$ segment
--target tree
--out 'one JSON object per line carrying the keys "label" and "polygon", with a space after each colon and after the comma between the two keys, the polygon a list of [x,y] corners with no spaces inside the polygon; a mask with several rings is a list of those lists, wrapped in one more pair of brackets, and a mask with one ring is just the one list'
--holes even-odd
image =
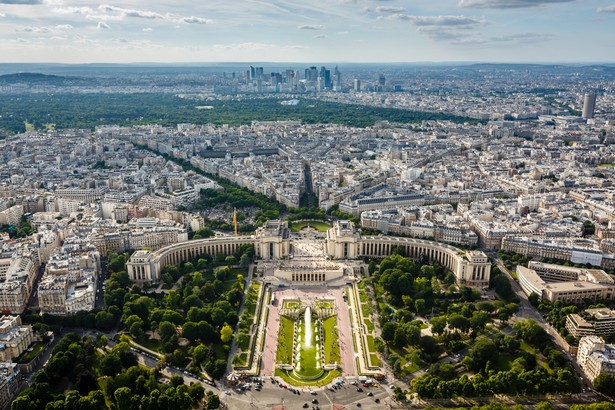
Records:
{"label": "tree", "polygon": [[126,387],[119,387],[114,393],[115,402],[116,402],[118,410],[131,410],[131,404],[132,392],[130,388]]}
{"label": "tree", "polygon": [[100,360],[99,368],[102,374],[109,376],[114,376],[121,372],[122,368],[122,364],[120,359],[117,355],[113,354],[109,354],[104,357]]}
{"label": "tree", "polygon": [[420,343],[421,329],[418,327],[411,323],[406,323],[403,327],[406,334],[407,343],[412,346],[416,346]]}
{"label": "tree", "polygon": [[170,273],[166,272],[161,275],[161,280],[168,285],[172,285],[175,281],[173,277]]}
{"label": "tree", "polygon": [[615,375],[605,374],[607,373],[601,373],[594,379],[593,384],[595,390],[610,397],[615,398],[615,392],[614,388],[615,384]]}
{"label": "tree", "polygon": [[537,307],[539,302],[539,296],[536,292],[532,292],[528,297],[528,301],[535,307]]}
{"label": "tree", "polygon": [[389,342],[393,341],[395,335],[396,325],[391,322],[385,322],[383,326],[381,335],[382,339],[388,343]]}
{"label": "tree", "polygon": [[483,370],[488,362],[495,362],[497,359],[497,346],[489,338],[482,337],[476,340],[474,345],[470,350],[468,356],[464,357],[464,362],[469,369],[476,372]]}
{"label": "tree", "polygon": [[96,314],[96,328],[103,331],[109,331],[114,327],[115,323],[115,317],[110,313],[106,311],[101,311]]}
{"label": "tree", "polygon": [[426,303],[424,299],[416,299],[415,302],[415,310],[419,315],[423,315],[425,311],[426,307]]}
{"label": "tree", "polygon": [[377,268],[377,263],[373,260],[371,260],[368,265],[368,271],[371,276],[376,270]]}
{"label": "tree", "polygon": [[450,327],[454,328],[464,333],[468,332],[470,328],[470,321],[465,317],[459,314],[453,314],[448,317],[448,322]]}
{"label": "tree", "polygon": [[206,346],[200,344],[194,348],[193,351],[193,359],[198,363],[200,363],[204,361],[208,354],[209,350]]}
{"label": "tree", "polygon": [[233,329],[228,325],[224,325],[220,331],[220,338],[222,342],[226,344],[230,342],[232,339],[233,333]]}
{"label": "tree", "polygon": [[159,324],[158,328],[158,332],[162,340],[165,341],[169,340],[172,336],[176,334],[176,328],[172,323],[167,321],[164,321]]}
{"label": "tree", "polygon": [[433,334],[442,335],[444,332],[446,328],[447,324],[447,320],[445,316],[441,316],[437,317],[433,317],[430,321],[431,325],[431,330]]}
{"label": "tree", "polygon": [[220,406],[220,401],[219,396],[215,394],[208,390],[207,395],[207,402],[206,409],[209,410],[215,410],[219,408]]}
{"label": "tree", "polygon": [[245,253],[240,257],[239,266],[245,269],[246,268],[249,266],[251,260],[247,253]]}
{"label": "tree", "polygon": [[204,398],[205,394],[205,390],[203,387],[200,383],[192,383],[188,388],[188,393],[190,397],[193,406],[197,406],[200,401]]}
{"label": "tree", "polygon": [[394,343],[393,341],[394,346],[399,347],[399,348],[404,347],[407,343],[407,336],[406,332],[404,328],[400,326],[396,328],[394,336]]}
{"label": "tree", "polygon": [[553,410],[553,407],[551,403],[545,401],[541,401],[543,402],[539,402],[535,407],[535,410]]}

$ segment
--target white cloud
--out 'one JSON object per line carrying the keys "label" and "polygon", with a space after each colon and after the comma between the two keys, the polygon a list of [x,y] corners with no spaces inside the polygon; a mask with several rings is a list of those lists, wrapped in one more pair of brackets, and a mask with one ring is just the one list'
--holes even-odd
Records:
{"label": "white cloud", "polygon": [[5,17],[6,17],[6,14],[5,13],[1,13],[0,11],[0,18]]}
{"label": "white cloud", "polygon": [[326,35],[322,34],[314,36],[315,39],[322,39],[326,38]]}
{"label": "white cloud", "polygon": [[486,20],[473,17],[469,17],[461,15],[423,16],[415,16],[398,13],[385,17],[380,17],[380,19],[397,20],[409,21],[414,25],[418,27],[475,27],[487,24]]}
{"label": "white cloud", "polygon": [[467,8],[486,8],[503,9],[522,8],[535,7],[548,4],[565,3],[572,2],[576,0],[460,0],[457,4],[458,7]]}
{"label": "white cloud", "polygon": [[143,28],[142,31],[145,32],[152,32],[153,30],[152,28],[148,27],[147,28]]}
{"label": "white cloud", "polygon": [[446,32],[446,34],[434,32],[427,33],[431,39],[437,40],[450,41],[451,44],[464,46],[481,45],[498,45],[502,43],[507,43],[507,45],[513,45],[527,43],[535,43],[544,41],[552,37],[552,35],[543,33],[519,33],[507,34],[499,36],[485,37],[459,35],[459,32]]}
{"label": "white cloud", "polygon": [[284,50],[305,49],[308,47],[301,45],[279,45],[267,43],[246,42],[242,43],[238,43],[216,44],[210,47],[212,50],[221,51],[251,51],[274,50]]}
{"label": "white cloud", "polygon": [[212,23],[212,20],[193,16],[189,16],[191,17],[183,17],[178,20],[178,22],[189,24],[208,24]]}
{"label": "white cloud", "polygon": [[92,8],[88,7],[74,7],[70,6],[72,7],[62,7],[54,8],[52,11],[59,14],[80,14],[85,15],[93,13],[94,11]]}
{"label": "white cloud", "polygon": [[375,11],[379,13],[401,13],[405,12],[405,8],[401,7],[400,7],[380,6],[375,8]]}
{"label": "white cloud", "polygon": [[34,5],[41,4],[44,2],[41,0],[0,0],[0,4],[22,5]]}
{"label": "white cloud", "polygon": [[602,13],[615,13],[615,4],[614,4],[607,6],[598,8],[597,11],[597,12]]}
{"label": "white cloud", "polygon": [[65,25],[47,26],[29,26],[19,29],[15,30],[19,32],[36,33],[40,33],[44,34],[48,33],[69,31],[68,30],[73,30],[73,26],[69,24],[63,24]]}
{"label": "white cloud", "polygon": [[112,28],[106,23],[102,21],[99,21],[97,25],[97,29],[102,30],[108,30]]}
{"label": "white cloud", "polygon": [[344,36],[349,34],[349,32],[347,31],[340,31],[336,33],[337,35]]}
{"label": "white cloud", "polygon": [[324,26],[320,25],[301,25],[297,27],[297,29],[302,30],[322,30]]}
{"label": "white cloud", "polygon": [[99,11],[106,13],[118,15],[125,17],[141,18],[146,19],[163,19],[166,17],[158,13],[152,11],[148,11],[133,9],[127,9],[120,7],[104,4],[98,7]]}

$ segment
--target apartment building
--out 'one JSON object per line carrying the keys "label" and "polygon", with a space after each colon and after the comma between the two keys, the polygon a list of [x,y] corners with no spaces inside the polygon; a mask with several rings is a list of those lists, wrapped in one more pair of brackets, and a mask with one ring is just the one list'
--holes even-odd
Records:
{"label": "apartment building", "polygon": [[17,393],[20,376],[21,375],[18,364],[7,362],[0,362],[0,407],[4,408],[4,406],[8,405],[13,398],[13,396]]}
{"label": "apartment building", "polygon": [[25,310],[27,302],[32,291],[33,284],[36,278],[38,269],[38,263],[37,258],[29,255],[20,255],[16,254],[11,260],[10,264],[7,269],[5,259],[0,265],[0,296],[0,310],[20,314]]}
{"label": "apartment building", "polygon": [[607,300],[615,298],[615,280],[602,270],[596,269],[575,268],[552,264],[548,264],[537,262],[530,262],[527,268],[520,265],[517,266],[517,275],[521,286],[526,294],[536,293],[540,298],[554,302],[558,300],[566,302],[579,303],[585,300]]}
{"label": "apartment building", "polygon": [[570,334],[577,338],[585,336],[596,335],[606,337],[615,334],[615,311],[605,308],[596,308],[592,309],[586,309],[585,311],[592,319],[586,320],[578,314],[571,314],[566,317],[566,328]]}
{"label": "apartment building", "polygon": [[598,336],[585,336],[580,339],[577,354],[577,362],[589,380],[593,382],[601,373],[611,374],[615,374],[615,345],[605,343],[604,339]]}
{"label": "apartment building", "polygon": [[18,316],[11,316],[5,315],[0,318],[0,362],[9,362],[23,353],[29,347],[33,340],[33,334],[32,327],[28,325],[26,326],[22,325],[21,318]]}
{"label": "apartment building", "polygon": [[67,315],[82,311],[89,311],[94,308],[97,278],[100,267],[100,255],[97,251],[81,252],[71,252],[64,248],[62,253],[54,255],[47,264],[45,272],[38,287],[39,306],[41,313],[46,313],[60,315]]}

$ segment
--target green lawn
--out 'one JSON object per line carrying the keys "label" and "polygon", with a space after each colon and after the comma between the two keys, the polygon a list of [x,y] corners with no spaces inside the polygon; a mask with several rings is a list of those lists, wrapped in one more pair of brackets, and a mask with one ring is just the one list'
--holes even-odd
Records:
{"label": "green lawn", "polygon": [[[22,364],[28,363],[36,357],[43,349],[48,343],[42,342],[35,342],[30,346],[28,350],[24,351],[14,362]],[[31,351],[27,351],[31,348]]]}
{"label": "green lawn", "polygon": [[367,346],[369,350],[370,353],[374,352],[375,353],[376,351],[375,340],[374,336],[368,335],[366,336],[367,342]]}
{"label": "green lawn", "polygon": [[381,361],[376,354],[372,353],[371,355],[370,353],[370,361],[373,366],[378,366],[378,367],[382,366],[382,362]]}
{"label": "green lawn", "polygon": [[253,317],[256,311],[257,300],[261,285],[258,283],[253,283],[248,290],[246,297],[245,302],[246,311]]}
{"label": "green lawn", "polygon": [[237,281],[236,277],[235,279],[234,277],[233,279],[223,282],[224,290],[226,292],[228,292]]}
{"label": "green lawn", "polygon": [[368,332],[370,333],[374,332],[375,328],[372,321],[369,319],[364,319],[364,324],[366,325],[367,329]]}
{"label": "green lawn", "polygon": [[498,359],[493,365],[493,370],[497,371],[498,372],[507,371],[511,369],[512,365],[512,361],[516,358],[515,356],[503,353],[499,353],[498,358]]}
{"label": "green lawn", "polygon": [[339,336],[337,326],[337,318],[334,316],[324,320],[323,323],[324,332],[325,364],[340,363],[341,359],[339,340]]}
{"label": "green lawn", "polygon": [[159,340],[147,338],[148,337],[144,337],[137,340],[135,341],[139,344],[146,348],[154,351],[159,352],[161,347],[161,343]]}
{"label": "green lawn", "polygon": [[239,367],[245,367],[247,362],[247,353],[244,352],[244,353],[239,354],[234,356],[233,361],[233,365]]}
{"label": "green lawn", "polygon": [[315,229],[320,232],[326,232],[332,226],[324,221],[318,221],[313,220],[309,221],[293,222],[291,225],[291,232],[298,232],[308,226]]}
{"label": "green lawn", "polygon": [[291,301],[285,300],[283,306],[283,308],[288,309],[296,309],[300,307],[301,303],[298,301],[293,300]]}
{"label": "green lawn", "polygon": [[364,319],[368,319],[371,317],[372,309],[371,305],[368,303],[362,303],[361,305],[361,309],[362,315]]}
{"label": "green lawn", "polygon": [[325,372],[325,374],[322,378],[312,381],[299,380],[293,377],[286,372],[280,369],[275,369],[275,375],[280,377],[289,384],[296,386],[321,386],[326,385],[330,383],[334,380],[341,375],[340,371],[336,370]]}
{"label": "green lawn", "polygon": [[280,327],[278,336],[277,359],[276,358],[277,363],[292,364],[292,353],[294,330],[294,321],[286,317],[282,316],[280,319]]}

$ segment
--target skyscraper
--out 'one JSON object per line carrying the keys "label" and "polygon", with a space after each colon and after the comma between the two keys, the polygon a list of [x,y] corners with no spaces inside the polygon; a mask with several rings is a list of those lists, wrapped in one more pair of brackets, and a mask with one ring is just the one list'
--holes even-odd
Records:
{"label": "skyscraper", "polygon": [[359,79],[354,79],[354,90],[357,92],[361,91],[361,80]]}
{"label": "skyscraper", "polygon": [[321,78],[322,85],[327,89],[331,89],[332,87],[331,74],[330,70],[326,69],[326,67],[322,66],[319,73],[319,78]]}
{"label": "skyscraper", "polygon": [[341,72],[339,71],[337,65],[334,70],[334,78],[333,80],[334,84],[334,88],[337,92],[338,91],[341,89],[342,83]]}
{"label": "skyscraper", "polygon": [[385,74],[379,74],[378,79],[378,84],[379,86],[384,88],[386,84],[386,79],[384,75]]}
{"label": "skyscraper", "polygon": [[582,118],[589,119],[590,119],[594,118],[594,114],[596,99],[596,94],[594,93],[586,93],[584,96],[584,101],[582,114]]}

